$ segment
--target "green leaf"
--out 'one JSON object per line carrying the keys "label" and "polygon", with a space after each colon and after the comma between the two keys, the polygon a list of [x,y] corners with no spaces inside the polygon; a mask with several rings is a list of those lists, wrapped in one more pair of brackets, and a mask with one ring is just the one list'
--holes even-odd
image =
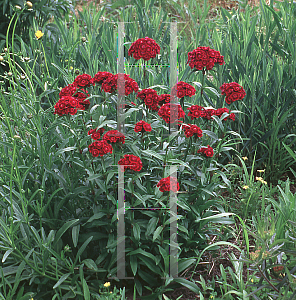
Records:
{"label": "green leaf", "polygon": [[163,156],[159,154],[154,151],[150,150],[143,150],[142,153],[149,155],[153,157],[155,157],[161,160],[162,161],[164,161],[164,157]]}
{"label": "green leaf", "polygon": [[70,221],[69,221],[60,228],[57,233],[54,240],[53,245],[53,247],[54,249],[57,243],[60,239],[62,236],[66,231],[68,229],[76,223],[79,222],[79,219],[75,219]]}
{"label": "green leaf", "polygon": [[86,300],[90,300],[90,292],[87,284],[85,279],[83,277],[83,287],[84,299]]}
{"label": "green leaf", "polygon": [[147,229],[145,234],[146,238],[153,232],[154,232],[158,221],[158,218],[157,217],[153,217],[149,220],[148,224]]}
{"label": "green leaf", "polygon": [[8,256],[12,253],[14,249],[11,249],[7,250],[4,254],[2,259],[2,263],[4,263]]}
{"label": "green leaf", "polygon": [[133,234],[136,240],[139,241],[140,241],[140,235],[141,231],[140,227],[137,223],[133,223]]}
{"label": "green leaf", "polygon": [[90,269],[95,271],[99,271],[99,270],[95,262],[91,259],[86,259],[81,262],[83,263]]}
{"label": "green leaf", "polygon": [[79,235],[80,225],[76,225],[78,226],[74,226],[72,229],[72,238],[74,247],[77,247],[78,239],[79,239]]}
{"label": "green leaf", "polygon": [[134,255],[130,257],[130,264],[132,271],[134,275],[135,276],[137,272],[137,268],[138,264],[137,261],[137,257],[138,256]]}
{"label": "green leaf", "polygon": [[87,246],[93,238],[93,236],[90,236],[83,244],[78,251],[75,259],[74,266],[75,266],[78,260],[78,259],[81,255]]}
{"label": "green leaf", "polygon": [[173,281],[178,283],[187,288],[196,293],[199,293],[200,291],[200,290],[196,284],[192,282],[182,278],[175,278]]}
{"label": "green leaf", "polygon": [[158,227],[155,231],[153,235],[153,242],[158,238],[163,229],[163,227],[162,226],[158,226]]}
{"label": "green leaf", "polygon": [[88,223],[93,221],[94,220],[100,219],[104,216],[106,216],[106,213],[100,212],[99,213],[95,213],[83,226]]}
{"label": "green leaf", "polygon": [[190,258],[192,259],[188,258],[184,258],[186,259],[179,259],[178,264],[178,272],[181,272],[196,262],[196,259]]}
{"label": "green leaf", "polygon": [[62,275],[60,279],[58,281],[53,287],[53,289],[56,289],[59,285],[60,287],[61,283],[63,283],[69,276],[70,274],[71,276],[71,273],[67,273],[67,274]]}

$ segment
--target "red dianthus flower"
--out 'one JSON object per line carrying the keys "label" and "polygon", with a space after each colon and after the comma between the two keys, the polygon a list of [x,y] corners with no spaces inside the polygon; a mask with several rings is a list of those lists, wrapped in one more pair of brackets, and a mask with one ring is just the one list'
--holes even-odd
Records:
{"label": "red dianthus flower", "polygon": [[172,93],[178,97],[178,98],[182,98],[186,96],[187,96],[191,97],[195,95],[196,91],[196,89],[192,86],[189,84],[182,81],[179,81],[172,89]]}
{"label": "red dianthus flower", "polygon": [[219,64],[222,65],[225,63],[224,60],[224,56],[221,56],[219,51],[214,50],[208,47],[198,47],[198,48],[188,53],[188,59],[186,64],[190,63],[189,64],[190,68],[192,69],[194,68],[198,70],[202,70],[205,66],[208,70],[212,70],[215,64]]}
{"label": "red dianthus flower", "polygon": [[112,153],[113,149],[111,145],[109,144],[104,140],[100,140],[100,141],[97,140],[92,143],[92,144],[88,146],[89,152],[95,157],[102,156],[108,153]]}
{"label": "red dianthus flower", "polygon": [[[161,192],[168,191],[172,190],[172,191],[176,193],[180,188],[178,181],[177,183],[177,178],[173,177],[172,176],[170,180],[170,175],[169,177],[161,179],[158,183],[157,186]],[[171,184],[171,180],[172,182],[172,187]]]}
{"label": "red dianthus flower", "polygon": [[104,136],[103,135],[103,140],[104,140],[111,143],[121,142],[123,145],[125,142],[125,137],[122,133],[117,130],[112,130],[107,132],[106,132]]}
{"label": "red dianthus flower", "polygon": [[188,125],[184,125],[183,128],[185,132],[185,136],[188,138],[189,137],[195,136],[196,137],[202,137],[203,135],[202,130],[198,126],[191,124],[186,124]]}
{"label": "red dianthus flower", "polygon": [[155,56],[160,53],[160,46],[152,39],[148,37],[144,37],[146,38],[141,38],[132,43],[131,47],[128,51],[128,55],[134,57],[134,59],[138,60],[142,58],[143,60],[147,61],[152,58],[153,58],[157,57]]}
{"label": "red dianthus flower", "polygon": [[[185,116],[185,114],[183,110],[179,104],[174,104],[168,103],[163,105],[162,105],[158,112],[158,114],[168,125],[171,121],[172,124],[175,119],[177,123],[181,121],[176,119],[184,118]],[[172,106],[172,114],[171,111],[171,104]],[[171,116],[172,116],[172,120],[170,121]],[[178,115],[177,113],[178,110]]]}
{"label": "red dianthus flower", "polygon": [[124,155],[124,158],[120,159],[118,162],[118,164],[124,166],[124,171],[128,168],[135,171],[139,171],[142,169],[142,165],[143,166],[140,158],[134,155],[129,155],[128,154]]}
{"label": "red dianthus flower", "polygon": [[122,88],[124,83],[125,88],[125,94],[126,96],[130,94],[134,91],[134,92],[138,92],[139,87],[138,86],[137,82],[133,79],[128,76],[131,76],[127,74],[123,74],[124,82],[121,82],[121,78],[120,78],[118,82],[118,79],[119,74],[121,75],[120,77],[122,77],[122,73],[121,73],[114,75],[110,76],[102,82],[101,91],[102,89],[106,92],[110,93],[114,93],[118,90],[119,91],[122,84]]}
{"label": "red dianthus flower", "polygon": [[134,131],[137,132],[143,132],[141,133],[147,132],[145,131],[151,132],[152,128],[151,129],[151,125],[146,122],[142,120],[138,122],[135,125]]}
{"label": "red dianthus flower", "polygon": [[79,87],[90,87],[92,81],[92,77],[90,75],[86,74],[81,74],[83,75],[78,75],[75,79],[73,83],[75,85]]}
{"label": "red dianthus flower", "polygon": [[98,128],[100,129],[95,130],[97,129],[92,129],[88,131],[88,135],[91,135],[91,138],[95,140],[99,140],[101,136],[105,130],[104,128]]}
{"label": "red dianthus flower", "polygon": [[159,109],[158,103],[159,99],[159,96],[158,96],[156,91],[152,89],[143,89],[142,91],[138,92],[137,97],[138,98],[143,99],[147,107],[153,111],[158,111]]}
{"label": "red dianthus flower", "polygon": [[242,86],[241,87],[238,83],[232,82],[230,83],[224,83],[220,88],[221,92],[222,90],[222,95],[226,94],[225,100],[227,104],[230,104],[238,100],[242,100],[246,95],[246,93]]}
{"label": "red dianthus flower", "polygon": [[213,148],[208,145],[208,147],[203,147],[197,151],[197,153],[201,153],[208,157],[213,157],[214,153]]}
{"label": "red dianthus flower", "polygon": [[91,84],[94,85],[97,83],[101,85],[104,81],[105,80],[110,77],[114,75],[113,74],[109,72],[103,72],[99,71],[98,74],[97,72],[93,78],[92,77]]}

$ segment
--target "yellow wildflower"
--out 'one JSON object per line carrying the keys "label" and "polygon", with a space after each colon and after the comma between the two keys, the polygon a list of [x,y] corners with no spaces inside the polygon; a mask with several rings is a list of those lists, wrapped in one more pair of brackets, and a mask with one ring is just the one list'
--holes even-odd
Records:
{"label": "yellow wildflower", "polygon": [[43,33],[39,30],[37,31],[36,31],[35,35],[38,40],[43,37],[44,33]]}
{"label": "yellow wildflower", "polygon": [[253,284],[253,280],[254,281],[252,277],[250,280]]}
{"label": "yellow wildflower", "polygon": [[74,67],[70,66],[70,70],[73,70],[73,68]]}
{"label": "yellow wildflower", "polygon": [[265,168],[264,170],[256,170],[260,173],[265,172]]}
{"label": "yellow wildflower", "polygon": [[248,189],[250,187],[248,186],[243,186],[243,189]]}
{"label": "yellow wildflower", "polygon": [[256,177],[256,180],[260,181],[264,180],[260,177]]}
{"label": "yellow wildflower", "polygon": [[0,57],[0,61],[3,61],[4,59],[1,55]]}
{"label": "yellow wildflower", "polygon": [[109,287],[110,286],[110,282],[106,282],[104,285],[104,287]]}
{"label": "yellow wildflower", "polygon": [[244,161],[249,159],[246,157],[242,157],[242,158]]}

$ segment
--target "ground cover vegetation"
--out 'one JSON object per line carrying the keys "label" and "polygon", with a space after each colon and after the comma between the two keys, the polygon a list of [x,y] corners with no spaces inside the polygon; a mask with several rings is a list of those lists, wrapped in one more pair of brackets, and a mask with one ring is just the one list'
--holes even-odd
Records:
{"label": "ground cover vegetation", "polygon": [[[139,1],[135,0],[84,4],[61,1],[17,2],[0,1],[7,21],[0,34],[1,98],[0,227],[0,299],[6,299],[253,299],[296,299],[296,197],[295,193],[296,161],[296,143],[295,4],[291,1],[272,1],[267,5],[260,1],[255,8],[241,2],[232,10],[214,6],[215,15],[206,1]],[[124,177],[125,212],[124,216],[126,275],[135,279],[117,279],[117,206],[120,167]],[[169,277],[170,225],[173,220],[178,223],[178,278]],[[177,45],[178,77],[172,81],[171,22],[177,22]],[[170,198],[177,195],[177,217],[169,213]],[[124,22],[124,41],[119,36],[119,22]],[[124,73],[119,72],[118,60],[124,59]],[[118,44],[124,42],[124,51],[120,54]],[[52,5],[57,5],[59,13],[51,11]]]}

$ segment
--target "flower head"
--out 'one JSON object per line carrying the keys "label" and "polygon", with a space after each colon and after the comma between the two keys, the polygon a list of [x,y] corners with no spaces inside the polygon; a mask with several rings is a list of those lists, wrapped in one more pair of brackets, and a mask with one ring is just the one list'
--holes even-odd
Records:
{"label": "flower head", "polygon": [[192,69],[194,68],[198,70],[202,70],[205,66],[208,69],[206,70],[210,70],[215,66],[213,65],[218,64],[222,65],[225,63],[224,60],[224,56],[221,56],[219,51],[214,50],[208,47],[198,47],[198,48],[188,53],[188,59],[186,64],[190,63],[189,64],[190,68]]}
{"label": "flower head", "polygon": [[[186,117],[185,116],[185,113],[182,108],[181,105],[177,104],[165,103],[167,104],[162,105],[158,112],[158,114],[167,124],[172,123],[174,123],[174,121],[178,122],[181,120],[176,120],[182,118]],[[172,112],[171,109],[171,105],[172,107]]]}
{"label": "flower head", "polygon": [[121,142],[123,145],[125,142],[125,137],[122,133],[117,130],[113,130],[106,132],[104,136],[103,135],[103,140],[104,140],[111,143],[117,143]]}
{"label": "flower head", "polygon": [[220,90],[223,92],[220,94],[224,95],[224,94],[226,95],[225,100],[227,104],[230,104],[238,100],[242,100],[246,95],[246,93],[242,86],[235,82],[230,82],[232,83],[224,83],[220,88]]}
{"label": "flower head", "polygon": [[[177,178],[170,176],[166,178],[161,179],[158,183],[157,186],[157,188],[158,186],[161,192],[168,191],[172,190],[172,191],[176,193],[180,188],[178,181],[177,183]],[[170,184],[172,180],[172,187]]]}
{"label": "flower head", "polygon": [[44,33],[43,33],[39,30],[35,32],[35,35],[38,40],[43,37]]}
{"label": "flower head", "polygon": [[172,94],[176,95],[178,98],[182,98],[186,96],[187,96],[191,97],[195,95],[196,91],[196,89],[192,86],[189,84],[182,81],[179,81],[172,89]]}
{"label": "flower head", "polygon": [[143,99],[147,107],[153,111],[158,111],[159,109],[159,96],[158,96],[156,91],[148,88],[149,89],[144,89],[137,94],[137,98]]}
{"label": "flower head", "polygon": [[74,86],[83,87],[90,87],[90,86],[92,82],[92,77],[90,75],[86,74],[81,74],[83,75],[78,75],[75,79],[73,83]]}
{"label": "flower head", "polygon": [[143,60],[147,61],[152,58],[153,58],[157,57],[155,56],[160,53],[160,46],[152,39],[148,37],[144,37],[146,38],[141,38],[132,43],[131,47],[128,51],[128,55],[134,57],[134,59],[138,60],[142,58]]}
{"label": "flower head", "polygon": [[[129,77],[131,75],[126,74],[118,73],[120,74],[113,75],[109,75],[102,83],[101,90],[103,90],[108,93],[114,93],[118,90],[120,91],[124,84],[125,90],[125,94],[126,96],[130,94],[134,91],[134,92],[138,92],[139,87],[138,86],[137,82],[133,79]],[[118,79],[119,76],[119,81]]]}
{"label": "flower head", "polygon": [[110,282],[106,282],[104,285],[104,287],[109,287],[110,286]]}
{"label": "flower head", "polygon": [[97,83],[100,85],[108,78],[112,76],[113,76],[113,74],[109,72],[98,72],[98,74],[97,72],[93,78],[92,77],[91,84],[94,85]]}
{"label": "flower head", "polygon": [[109,144],[104,140],[97,141],[99,140],[97,140],[92,143],[92,144],[88,146],[89,152],[95,157],[102,156],[108,153],[111,153],[112,155],[113,150],[112,146]]}
{"label": "flower head", "polygon": [[183,126],[183,130],[185,131],[185,135],[187,138],[190,137],[194,136],[197,137],[202,137],[203,135],[202,130],[196,125],[191,124],[187,124]]}
{"label": "flower head", "polygon": [[128,168],[135,171],[140,171],[142,168],[142,163],[140,158],[136,156],[132,155],[129,155],[128,154],[124,155],[124,158],[120,159],[118,162],[118,164],[124,166],[124,171]]}
{"label": "flower head", "polygon": [[151,129],[151,125],[146,122],[142,120],[138,122],[137,122],[134,129],[135,132],[143,132],[141,133],[147,132],[145,131],[151,132],[152,128]]}
{"label": "flower head", "polygon": [[248,189],[250,187],[246,185],[242,187],[244,188],[242,189]]}
{"label": "flower head", "polygon": [[201,153],[208,157],[213,157],[214,153],[213,148],[208,145],[207,147],[203,147],[197,151],[197,153]]}
{"label": "flower head", "polygon": [[242,157],[242,158],[244,161],[249,159],[246,157]]}
{"label": "flower head", "polygon": [[99,140],[101,136],[105,130],[104,128],[99,128],[101,129],[92,129],[88,131],[88,135],[91,135],[91,138],[95,140]]}

